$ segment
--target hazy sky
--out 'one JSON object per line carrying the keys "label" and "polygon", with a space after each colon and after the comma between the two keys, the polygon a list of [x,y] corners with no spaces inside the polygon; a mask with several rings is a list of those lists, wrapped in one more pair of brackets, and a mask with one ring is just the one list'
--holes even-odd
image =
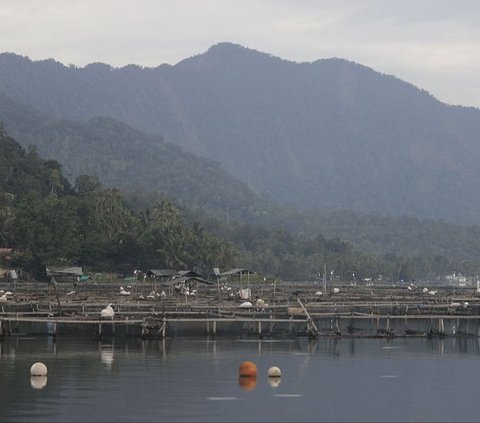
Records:
{"label": "hazy sky", "polygon": [[34,60],[53,58],[63,63],[81,66],[93,62],[103,62],[117,67],[132,63],[147,66],[157,66],[163,63],[174,64],[183,59],[206,51],[210,46],[219,42],[228,41],[294,61],[313,61],[320,58],[341,57],[369,66],[378,71],[394,75],[428,91],[443,102],[480,107],[480,0],[0,0],[0,52],[12,52],[27,56]]}

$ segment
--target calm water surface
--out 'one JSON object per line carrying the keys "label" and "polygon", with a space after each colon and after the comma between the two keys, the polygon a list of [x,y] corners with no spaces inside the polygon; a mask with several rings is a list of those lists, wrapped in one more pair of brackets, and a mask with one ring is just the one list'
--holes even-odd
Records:
{"label": "calm water surface", "polygon": [[[222,421],[227,422],[278,421],[480,421],[479,387],[480,375],[480,355],[479,342],[477,338],[418,339],[322,339],[312,342],[305,339],[286,339],[282,340],[179,338],[156,341],[106,340],[100,343],[92,339],[59,338],[55,344],[50,337],[10,337],[0,343],[0,421],[44,422],[71,421],[119,422],[130,421]],[[238,366],[244,360],[255,361],[259,373],[256,380],[239,381]],[[43,361],[48,367],[48,380],[30,379],[29,368],[35,361]],[[275,365],[282,369],[281,381],[268,381],[267,368]]]}

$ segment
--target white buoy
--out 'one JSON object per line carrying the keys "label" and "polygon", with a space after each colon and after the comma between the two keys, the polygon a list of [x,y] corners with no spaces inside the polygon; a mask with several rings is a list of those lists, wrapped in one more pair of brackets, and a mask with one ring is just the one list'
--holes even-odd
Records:
{"label": "white buoy", "polygon": [[269,368],[267,373],[268,375],[268,377],[281,377],[281,371],[279,367],[273,366]]}
{"label": "white buoy", "polygon": [[45,364],[41,362],[36,362],[31,366],[30,371],[31,376],[47,376],[47,368]]}
{"label": "white buoy", "polygon": [[333,288],[333,293],[336,294],[340,292],[340,289],[338,288]]}
{"label": "white buoy", "polygon": [[251,302],[246,301],[248,302],[244,302],[238,306],[240,307],[238,308],[251,308],[253,307]]}
{"label": "white buoy", "polygon": [[268,376],[268,382],[271,387],[276,388],[280,385],[281,381],[281,372],[280,368],[276,366],[273,366],[269,368],[267,372]]}
{"label": "white buoy", "polygon": [[323,296],[323,292],[322,291],[318,291],[314,294],[318,296]]}
{"label": "white buoy", "polygon": [[8,299],[6,295],[5,294],[1,296],[0,297],[0,303],[4,303],[8,302]]}

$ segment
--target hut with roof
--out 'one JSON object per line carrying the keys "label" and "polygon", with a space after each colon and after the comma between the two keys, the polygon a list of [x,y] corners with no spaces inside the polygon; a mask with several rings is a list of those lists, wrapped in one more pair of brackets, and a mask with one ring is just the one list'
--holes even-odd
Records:
{"label": "hut with roof", "polygon": [[71,267],[59,267],[47,266],[45,270],[46,270],[46,274],[49,279],[53,277],[56,281],[61,282],[71,282],[71,283],[88,280],[90,278],[84,271],[82,267],[75,266]]}
{"label": "hut with roof", "polygon": [[[249,269],[243,268],[236,268],[225,272],[220,273],[220,277],[225,278],[231,281],[236,279],[237,277],[240,285],[240,290],[239,295],[241,299],[251,299],[250,279],[250,275],[258,274],[257,272]],[[244,287],[243,280],[246,275],[246,288]]]}

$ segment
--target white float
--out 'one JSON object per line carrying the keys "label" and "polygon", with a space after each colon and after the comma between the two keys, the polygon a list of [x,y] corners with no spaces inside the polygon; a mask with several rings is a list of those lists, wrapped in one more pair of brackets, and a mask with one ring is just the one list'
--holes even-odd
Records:
{"label": "white float", "polygon": [[269,368],[267,373],[268,375],[268,377],[281,377],[281,370],[280,368],[276,366],[273,366]]}
{"label": "white float", "polygon": [[31,376],[47,376],[47,367],[44,363],[40,362],[36,362],[31,366],[30,371]]}

